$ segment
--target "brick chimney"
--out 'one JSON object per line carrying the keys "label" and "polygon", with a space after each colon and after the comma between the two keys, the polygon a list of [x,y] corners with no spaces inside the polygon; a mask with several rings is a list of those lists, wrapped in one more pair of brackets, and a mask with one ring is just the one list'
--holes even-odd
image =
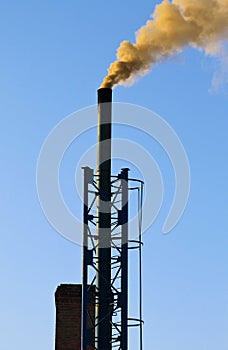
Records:
{"label": "brick chimney", "polygon": [[78,284],[61,284],[57,289],[55,293],[56,315],[56,329],[55,346],[55,350],[81,350],[81,321],[82,299],[82,286]]}
{"label": "brick chimney", "polygon": [[[62,284],[57,287],[55,294],[56,314],[56,325],[55,346],[55,350],[81,350],[81,325],[82,303],[82,284]],[[88,305],[92,319],[93,320],[95,319],[95,295],[94,297],[95,290],[94,285],[91,289],[91,300]],[[92,322],[88,320],[88,328],[91,328],[92,332],[91,346],[88,346],[88,350],[94,350],[94,338],[93,321]]]}

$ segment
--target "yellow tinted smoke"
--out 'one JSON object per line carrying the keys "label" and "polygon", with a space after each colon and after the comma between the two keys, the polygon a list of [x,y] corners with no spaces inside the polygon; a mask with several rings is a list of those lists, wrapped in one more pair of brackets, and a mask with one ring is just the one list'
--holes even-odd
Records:
{"label": "yellow tinted smoke", "polygon": [[171,2],[164,0],[161,4],[157,5],[151,19],[136,33],[136,42],[123,41],[120,45],[117,51],[117,60],[111,64],[108,70],[108,75],[105,77],[101,87],[109,87],[111,88],[124,83],[132,83],[136,77],[145,75],[151,68],[153,64],[173,54],[182,51],[183,47],[190,46],[205,50],[206,54],[217,55],[220,48],[219,42],[228,38],[228,0],[174,0]]}

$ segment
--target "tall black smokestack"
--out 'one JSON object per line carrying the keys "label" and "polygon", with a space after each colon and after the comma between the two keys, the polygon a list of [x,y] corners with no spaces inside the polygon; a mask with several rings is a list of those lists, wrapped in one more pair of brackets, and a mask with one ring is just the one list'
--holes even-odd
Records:
{"label": "tall black smokestack", "polygon": [[111,122],[112,106],[112,90],[109,88],[100,88],[98,91],[98,151],[97,168],[98,174],[103,171],[108,172],[111,177],[111,126],[112,120]]}
{"label": "tall black smokestack", "polygon": [[100,350],[111,350],[112,326],[112,306],[113,300],[111,290],[111,135],[112,123],[111,119],[112,113],[112,90],[109,88],[100,88],[98,91],[98,155],[97,162],[98,188],[99,190],[97,198],[97,214],[98,218],[97,229],[98,242],[97,247],[97,282],[96,289],[97,293],[96,316],[96,322],[98,325],[96,328],[96,348]]}

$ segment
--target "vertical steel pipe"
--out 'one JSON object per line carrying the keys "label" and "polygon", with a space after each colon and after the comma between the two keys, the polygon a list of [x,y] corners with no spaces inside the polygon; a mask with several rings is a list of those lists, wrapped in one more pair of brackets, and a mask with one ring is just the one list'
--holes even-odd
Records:
{"label": "vertical steel pipe", "polygon": [[88,238],[87,234],[88,226],[88,187],[89,183],[87,174],[88,172],[88,167],[83,167],[84,173],[84,196],[83,217],[83,280],[82,301],[82,350],[87,350],[88,333],[87,326],[87,310],[88,306],[87,289],[88,274],[87,267]]}
{"label": "vertical steel pipe", "polygon": [[108,88],[102,88],[98,90],[98,152],[97,167],[98,181],[97,212],[98,219],[97,228],[98,243],[97,248],[97,271],[96,294],[97,298],[96,311],[96,321],[97,325],[96,330],[96,347],[100,350],[111,350],[112,326],[112,304],[111,281],[111,118],[112,110],[111,106],[112,98],[112,90]]}
{"label": "vertical steel pipe", "polygon": [[121,172],[122,201],[122,240],[121,244],[122,250],[122,262],[121,260],[122,268],[121,288],[122,296],[121,322],[122,330],[122,339],[121,344],[122,346],[121,350],[128,350],[128,176],[129,168],[123,168]]}

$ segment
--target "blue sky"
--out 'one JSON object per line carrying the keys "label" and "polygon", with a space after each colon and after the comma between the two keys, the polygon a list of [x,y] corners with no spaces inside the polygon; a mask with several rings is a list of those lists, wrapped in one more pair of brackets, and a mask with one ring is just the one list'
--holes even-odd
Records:
{"label": "blue sky", "polygon": [[[103,78],[120,42],[125,39],[134,41],[134,33],[148,19],[157,1],[121,1],[109,2],[99,0],[95,2],[81,1],[0,1],[0,41],[1,45],[0,68],[1,153],[2,169],[0,174],[1,192],[1,298],[0,314],[1,346],[4,350],[19,349],[48,350],[54,348],[54,291],[59,283],[81,283],[81,248],[60,236],[48,223],[40,207],[36,190],[36,165],[42,143],[54,126],[72,112],[96,103],[96,91]],[[178,135],[184,146],[189,158],[192,181],[189,201],[182,219],[169,235],[162,235],[162,226],[169,210],[174,188],[173,173],[168,160],[162,149],[155,143],[145,145],[153,154],[160,167],[163,176],[165,188],[164,202],[158,217],[151,229],[144,236],[143,260],[144,320],[144,349],[171,350],[212,350],[217,349],[226,350],[228,346],[226,334],[228,325],[227,288],[227,174],[227,133],[228,121],[227,86],[212,94],[208,92],[217,65],[216,61],[193,49],[187,49],[180,56],[156,66],[151,73],[130,87],[117,87],[112,95],[116,102],[134,103],[148,108],[157,113],[169,123]],[[73,170],[76,165],[71,151],[72,157],[66,155],[62,177],[66,200],[74,206],[74,181]]]}

